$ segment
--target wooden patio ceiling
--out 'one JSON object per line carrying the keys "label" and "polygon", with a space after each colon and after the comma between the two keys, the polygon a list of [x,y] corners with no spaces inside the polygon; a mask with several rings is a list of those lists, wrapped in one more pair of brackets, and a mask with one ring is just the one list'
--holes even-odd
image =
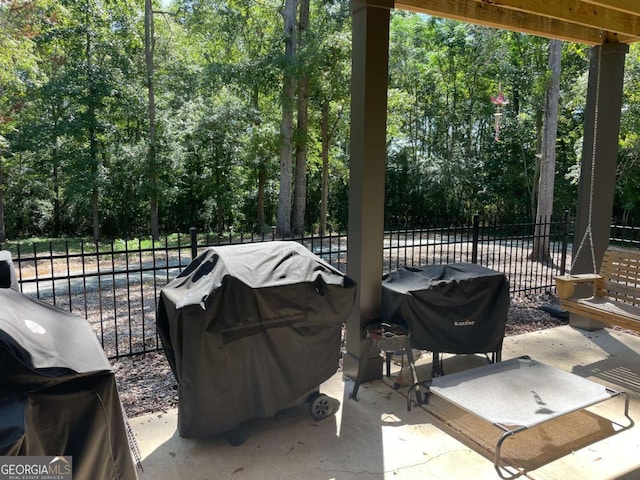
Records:
{"label": "wooden patio ceiling", "polygon": [[640,41],[640,0],[395,0],[395,8],[497,28],[590,45],[595,45],[611,42],[631,43]]}

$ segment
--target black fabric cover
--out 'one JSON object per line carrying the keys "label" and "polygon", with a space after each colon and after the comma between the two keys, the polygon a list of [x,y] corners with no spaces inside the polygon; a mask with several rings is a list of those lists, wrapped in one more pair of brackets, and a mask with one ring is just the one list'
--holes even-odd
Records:
{"label": "black fabric cover", "polygon": [[18,285],[14,267],[13,266],[11,254],[9,251],[4,250],[0,250],[0,288],[12,288],[18,291]]}
{"label": "black fabric cover", "polygon": [[340,356],[341,327],[352,311],[355,298],[355,283],[301,245],[295,242],[277,241],[209,248],[198,256],[181,274],[161,290],[157,318],[157,327],[168,360],[179,385],[178,428],[182,437],[204,437],[226,432],[247,419],[272,416],[279,411],[300,401],[336,372]]}
{"label": "black fabric cover", "polygon": [[88,321],[32,299],[12,289],[0,289],[0,455],[41,456],[73,456],[73,478],[80,480],[128,480],[138,478],[129,446],[125,422],[118,395],[114,373]]}
{"label": "black fabric cover", "polygon": [[509,304],[509,286],[504,274],[470,263],[459,263],[416,267],[405,267],[384,276],[382,284],[382,321],[404,325],[409,328],[414,348],[436,352],[443,352],[459,354],[486,353],[501,350]]}

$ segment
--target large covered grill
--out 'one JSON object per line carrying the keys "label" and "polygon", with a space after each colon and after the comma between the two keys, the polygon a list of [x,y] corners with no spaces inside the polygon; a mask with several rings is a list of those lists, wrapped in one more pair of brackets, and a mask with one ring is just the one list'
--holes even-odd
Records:
{"label": "large covered grill", "polygon": [[384,276],[382,284],[382,321],[407,326],[411,334],[411,343],[414,348],[434,352],[434,376],[442,373],[438,354],[443,352],[457,354],[494,353],[494,359],[499,359],[503,341],[509,303],[509,286],[504,274],[472,263],[457,263],[414,267],[405,267]]}
{"label": "large covered grill", "polygon": [[[355,296],[355,283],[297,242],[271,242],[208,248],[195,259],[181,275],[162,289],[157,316],[158,328],[165,352],[179,386],[178,427],[182,437],[204,437],[230,431],[246,420],[257,417],[269,417],[283,409],[309,399],[323,382],[336,373],[339,363],[342,324],[352,312]],[[319,414],[327,412],[321,404]]]}

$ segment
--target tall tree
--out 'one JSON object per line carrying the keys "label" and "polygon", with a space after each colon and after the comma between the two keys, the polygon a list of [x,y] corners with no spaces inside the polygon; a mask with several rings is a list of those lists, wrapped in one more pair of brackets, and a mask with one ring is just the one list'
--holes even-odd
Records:
{"label": "tall tree", "polygon": [[37,71],[34,39],[39,33],[39,9],[36,1],[23,1],[7,0],[0,2],[0,242],[5,242],[6,236],[5,211],[7,172],[12,155],[10,143],[6,137],[14,130],[16,123],[16,118],[24,107],[29,83],[34,81]]}
{"label": "tall tree", "polygon": [[154,22],[152,0],[145,0],[145,18],[144,22],[145,32],[145,60],[147,79],[148,101],[148,148],[147,157],[149,188],[149,201],[151,232],[152,239],[159,240],[158,197],[158,191],[156,151],[156,120],[155,91],[154,68],[155,36]]}
{"label": "tall tree", "polygon": [[562,49],[562,41],[553,39],[549,43],[548,66],[548,78],[545,92],[544,129],[541,153],[539,157],[540,165],[540,171],[537,195],[537,204],[534,241],[531,257],[538,261],[547,261],[551,258],[549,249],[550,239],[550,223],[553,210],[555,173],[556,169],[556,142],[558,127],[558,112],[560,88]]}
{"label": "tall tree", "polygon": [[[625,86],[624,93],[625,97],[621,123],[619,160],[617,168],[616,197],[614,212],[617,218],[625,224],[631,224],[630,220],[638,221],[638,212],[640,205],[640,191],[637,187],[640,183],[640,45],[636,43],[631,45],[625,64]],[[575,167],[575,183],[579,181],[579,162]]]}
{"label": "tall tree", "polygon": [[295,50],[296,44],[295,39],[297,0],[285,0],[285,6],[283,10],[285,50],[283,72],[283,84],[281,101],[282,111],[281,134],[280,171],[280,184],[276,230],[279,235],[289,235],[291,231],[291,196],[294,119],[295,89]]}
{"label": "tall tree", "polygon": [[[333,178],[340,183],[340,161],[334,157],[340,146],[340,142],[349,138],[344,134],[347,129],[344,123],[345,112],[348,108],[351,45],[349,32],[350,26],[350,15],[347,3],[333,2],[324,2],[315,10],[314,23],[310,32],[315,32],[313,51],[313,73],[310,79],[310,97],[313,107],[319,111],[321,176],[319,197],[318,230],[321,235],[325,235],[330,214],[329,202]],[[312,216],[311,221],[316,220]]]}
{"label": "tall tree", "polygon": [[101,159],[99,155],[98,124],[97,111],[99,107],[97,77],[97,73],[99,61],[95,50],[94,40],[96,36],[93,25],[93,20],[96,15],[95,11],[98,7],[88,0],[82,8],[85,15],[84,21],[85,29],[84,35],[85,43],[84,53],[85,67],[84,75],[86,83],[87,96],[85,97],[86,107],[85,119],[89,144],[88,161],[90,166],[91,200],[93,238],[97,241],[101,239],[99,211],[100,191],[99,173],[101,166]]}
{"label": "tall tree", "polygon": [[[300,234],[304,233],[304,226],[307,186],[308,116],[309,94],[308,90],[309,78],[309,68],[306,61],[298,60],[297,110],[296,158],[294,190],[293,215],[293,232]],[[301,53],[308,59],[304,53],[307,41],[307,30],[309,23],[309,0],[300,0],[300,8],[298,26],[298,57]]]}

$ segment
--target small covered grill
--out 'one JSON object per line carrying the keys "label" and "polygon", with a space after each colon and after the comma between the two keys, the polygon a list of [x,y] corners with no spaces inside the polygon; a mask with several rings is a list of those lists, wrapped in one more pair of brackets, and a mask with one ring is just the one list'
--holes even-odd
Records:
{"label": "small covered grill", "polygon": [[509,303],[509,284],[504,274],[472,263],[457,263],[414,267],[405,267],[384,276],[382,284],[382,321],[404,325],[410,328],[412,347],[433,352],[433,375],[438,376],[443,373],[439,354],[444,352],[458,354],[493,353],[493,361],[500,360]]}
{"label": "small covered grill", "polygon": [[182,437],[205,437],[227,432],[235,436],[239,425],[250,418],[271,416],[284,408],[309,401],[311,414],[318,419],[331,413],[328,402],[318,395],[319,385],[336,373],[339,365],[342,324],[352,312],[355,296],[355,283],[297,242],[271,242],[207,248],[189,265],[186,270],[161,291],[157,319],[158,329],[167,358],[179,385],[178,428]]}
{"label": "small covered grill", "polygon": [[73,478],[103,480],[138,478],[132,453],[139,459],[137,444],[126,422],[117,391],[115,375],[89,323],[85,320],[30,298],[11,288],[0,288],[0,456],[28,456],[70,457]]}

